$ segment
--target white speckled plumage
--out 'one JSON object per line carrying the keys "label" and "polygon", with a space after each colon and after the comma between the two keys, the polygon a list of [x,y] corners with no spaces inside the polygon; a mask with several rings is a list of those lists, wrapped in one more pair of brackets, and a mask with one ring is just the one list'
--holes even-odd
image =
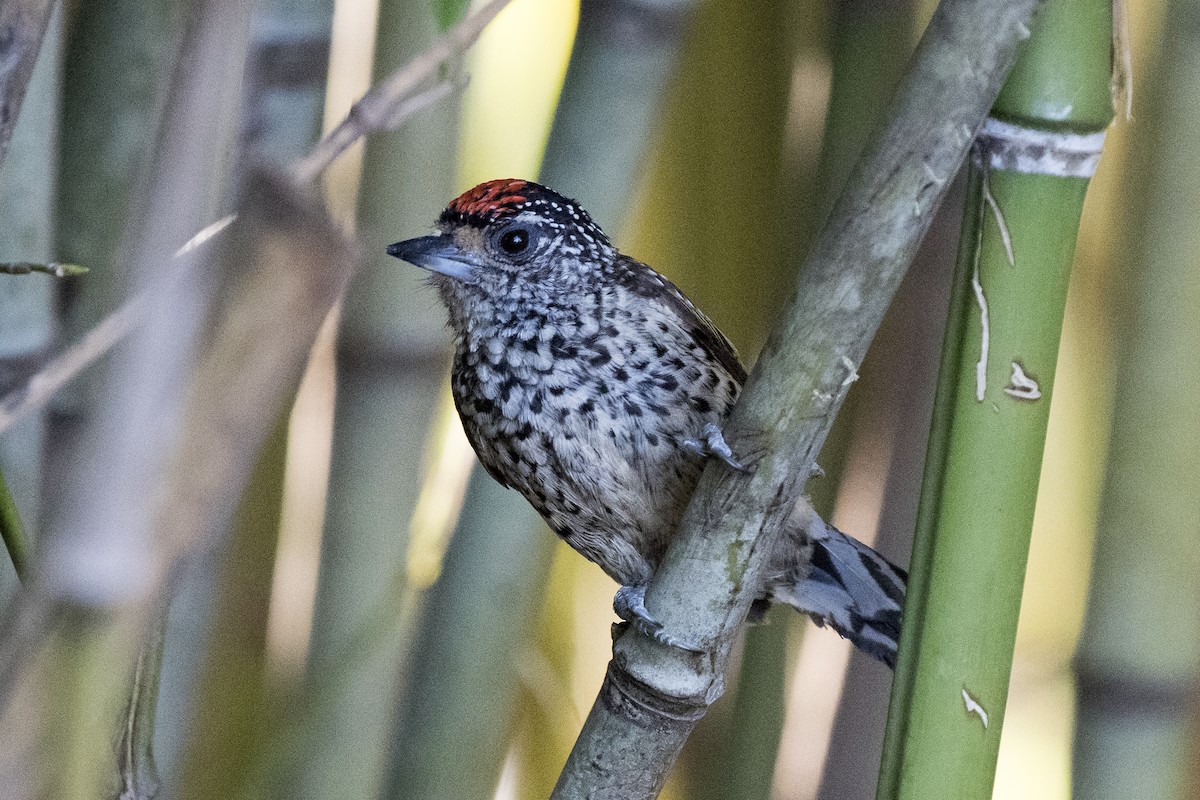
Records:
{"label": "white speckled plumage", "polygon": [[[747,374],[728,339],[672,283],[649,267],[619,253],[577,203],[531,182],[507,180],[484,183],[453,201],[438,221],[443,235],[396,244],[388,251],[439,272],[432,277],[449,314],[456,341],[451,387],[467,436],[489,473],[527,498],[561,537],[624,586],[644,586],[661,559],[703,467],[703,456],[684,445],[710,423],[720,426],[732,408]],[[763,598],[783,600],[825,622],[880,659],[891,664],[903,598],[904,575],[870,549],[818,521],[806,520],[786,537],[772,563]]]}

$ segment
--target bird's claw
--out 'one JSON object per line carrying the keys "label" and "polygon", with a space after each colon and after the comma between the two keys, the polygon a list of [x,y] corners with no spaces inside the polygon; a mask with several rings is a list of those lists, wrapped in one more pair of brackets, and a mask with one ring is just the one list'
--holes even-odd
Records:
{"label": "bird's claw", "polygon": [[695,653],[703,653],[703,649],[675,637],[667,632],[662,624],[649,613],[644,604],[646,586],[622,586],[615,595],[613,605],[615,613],[623,620],[654,640],[666,645]]}
{"label": "bird's claw", "polygon": [[735,458],[730,447],[727,443],[719,426],[714,423],[710,422],[705,424],[702,430],[702,438],[690,438],[683,441],[682,446],[689,451],[705,457],[716,456],[732,469],[745,473],[751,472],[748,468]]}

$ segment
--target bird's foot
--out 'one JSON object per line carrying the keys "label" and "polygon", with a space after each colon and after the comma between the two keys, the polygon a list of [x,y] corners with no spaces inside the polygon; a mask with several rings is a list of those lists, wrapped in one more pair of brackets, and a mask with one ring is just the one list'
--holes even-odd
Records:
{"label": "bird's foot", "polygon": [[710,422],[704,425],[701,438],[690,438],[683,441],[682,446],[689,451],[705,457],[716,456],[732,469],[745,473],[751,472],[748,468],[735,458],[730,447],[727,443],[719,426],[714,423]]}
{"label": "bird's foot", "polygon": [[646,586],[621,586],[614,597],[613,606],[615,613],[627,623],[632,625],[644,634],[663,644],[681,649],[689,652],[702,653],[703,649],[675,637],[665,631],[664,626],[649,613],[644,604]]}

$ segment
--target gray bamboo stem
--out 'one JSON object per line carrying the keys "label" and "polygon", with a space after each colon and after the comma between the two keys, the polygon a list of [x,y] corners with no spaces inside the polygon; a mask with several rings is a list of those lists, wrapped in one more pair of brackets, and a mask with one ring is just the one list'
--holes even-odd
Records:
{"label": "gray bamboo stem", "polygon": [[[186,731],[164,714],[164,755],[187,744],[170,779],[175,795],[187,797],[230,797],[247,782],[247,774],[258,763],[279,710],[272,697],[267,672],[266,627],[280,532],[289,426],[294,398],[289,394],[263,447],[221,551],[219,562],[197,572],[172,602],[169,636],[173,669],[163,680],[165,709],[191,721]],[[332,0],[263,0],[252,24],[236,165],[281,164],[297,159],[311,149],[320,135],[329,52]],[[198,630],[209,630],[208,638],[195,635]]]}
{"label": "gray bamboo stem", "polygon": [[[0,178],[0,262],[49,258],[53,248],[53,197],[57,174],[55,140],[57,132],[61,50],[54,32],[59,26],[51,21],[46,47],[21,50],[22,31],[14,32],[15,58],[36,55],[36,65],[19,87],[28,101],[19,121],[3,134],[9,137]],[[37,277],[0,277],[0,393],[20,385],[41,365],[55,335],[53,280]],[[38,415],[0,439],[0,461],[4,474],[0,480],[12,490],[2,524],[11,560],[17,565],[21,558],[19,550],[30,551],[25,534],[34,539],[43,527],[39,512],[44,458],[45,415]],[[16,585],[7,569],[0,571],[5,595]],[[7,89],[16,89],[12,74]],[[17,273],[27,265],[16,263]]]}
{"label": "gray bamboo stem", "polygon": [[0,5],[0,28],[5,38],[4,57],[0,64],[0,165],[4,162],[20,114],[29,80],[34,68],[56,0],[7,0]]}
{"label": "gray bamboo stem", "polygon": [[945,0],[933,17],[894,100],[885,125],[851,175],[807,261],[788,316],[770,339],[727,426],[726,439],[754,472],[744,476],[710,462],[684,517],[680,533],[648,590],[647,607],[677,636],[709,646],[711,652],[697,656],[663,647],[638,634],[626,635],[617,643],[607,677],[553,796],[559,798],[647,798],[656,796],[673,761],[699,718],[720,694],[729,645],[755,596],[764,558],[785,525],[812,514],[801,494],[810,468],[859,363],[935,211],[997,95],[1029,23],[1038,0]]}
{"label": "gray bamboo stem", "polygon": [[1200,173],[1192,111],[1200,98],[1200,41],[1195,23],[1200,7],[1196,0],[1167,1],[1160,52],[1135,120],[1142,134],[1125,185],[1131,194],[1130,255],[1113,294],[1126,306],[1116,330],[1121,349],[1113,374],[1116,390],[1105,484],[1101,498],[1087,615],[1075,665],[1078,708],[1074,740],[1073,795],[1082,800],[1105,800],[1128,797],[1179,798],[1196,796],[1197,689],[1200,685],[1200,601],[1195,590],[1200,561],[1196,521],[1200,498],[1195,476],[1200,469],[1200,419],[1194,411],[1200,383],[1196,354],[1200,349],[1200,262],[1195,258],[1200,241],[1195,220],[1200,211]]}

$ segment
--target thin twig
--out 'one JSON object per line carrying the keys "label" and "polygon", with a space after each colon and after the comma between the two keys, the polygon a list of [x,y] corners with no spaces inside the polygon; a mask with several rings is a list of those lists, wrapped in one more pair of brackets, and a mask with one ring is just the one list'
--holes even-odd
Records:
{"label": "thin twig", "polygon": [[367,133],[394,127],[396,116],[411,99],[423,93],[421,87],[436,77],[444,64],[458,57],[475,41],[490,22],[512,0],[492,0],[487,5],[451,29],[422,54],[378,84],[352,106],[346,118],[317,144],[309,154],[299,160],[291,169],[293,177],[302,184],[311,181],[352,144]]}
{"label": "thin twig", "polygon": [[61,278],[85,274],[90,271],[87,267],[75,264],[54,262],[45,263],[29,262],[6,262],[0,263],[0,274],[19,275],[24,275],[32,273],[42,273]]}
{"label": "thin twig", "polygon": [[23,416],[41,407],[62,387],[108,351],[127,334],[143,319],[150,304],[152,292],[147,290],[136,294],[100,322],[73,345],[50,361],[23,386],[7,394],[0,402],[0,433],[4,432]]}
{"label": "thin twig", "polygon": [[[461,78],[446,78],[426,86],[446,62],[458,57],[476,41],[484,28],[511,0],[493,0],[489,4],[457,25],[420,56],[394,72],[360,99],[341,123],[306,155],[292,164],[288,172],[299,183],[311,182],[356,140],[377,131],[393,129],[463,85]],[[22,417],[41,407],[60,389],[107,352],[140,323],[150,305],[149,289],[132,296],[73,345],[52,360],[23,386],[0,398],[0,434]],[[198,233],[188,244],[195,244],[210,237],[231,221],[231,216]],[[187,244],[176,255],[186,251]]]}

